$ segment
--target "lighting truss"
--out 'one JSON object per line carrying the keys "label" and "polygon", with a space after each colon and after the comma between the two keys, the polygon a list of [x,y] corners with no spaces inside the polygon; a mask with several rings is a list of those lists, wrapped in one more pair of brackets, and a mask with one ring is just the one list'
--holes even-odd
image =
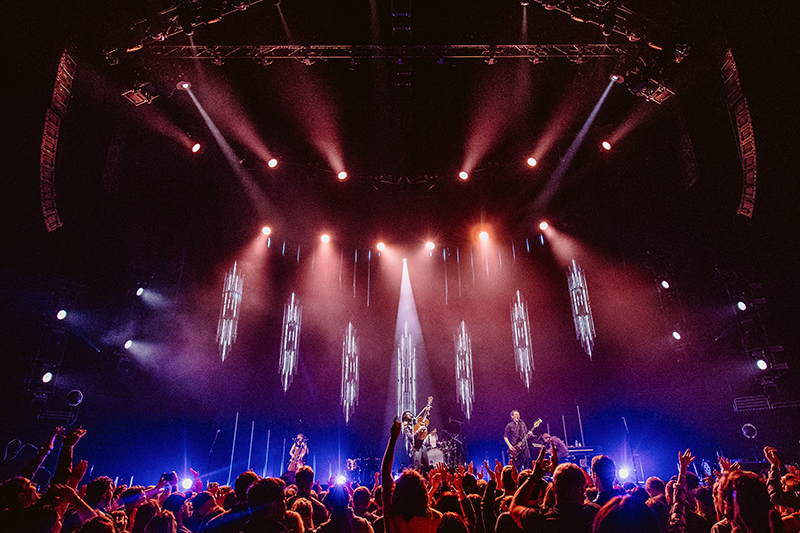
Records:
{"label": "lighting truss", "polygon": [[284,309],[283,330],[281,340],[280,363],[280,370],[284,392],[287,392],[297,368],[299,339],[302,317],[302,306],[298,304],[295,293],[292,293],[290,300],[285,304]]}
{"label": "lighting truss", "polygon": [[527,302],[522,301],[519,289],[516,293],[516,298],[511,307],[511,318],[512,326],[516,368],[519,373],[522,380],[529,390],[534,366]]}
{"label": "lighting truss", "polygon": [[156,44],[146,47],[147,52],[152,55],[175,59],[212,60],[219,59],[251,59],[264,62],[281,59],[292,59],[302,62],[314,63],[318,60],[335,60],[398,59],[475,59],[486,60],[492,54],[495,59],[526,58],[532,60],[556,59],[599,58],[616,58],[633,51],[636,45],[625,43],[621,44],[593,43],[589,44],[517,44],[419,45],[413,44],[392,46],[374,45],[290,45],[268,44],[238,45],[174,45]]}
{"label": "lighting truss", "polygon": [[222,361],[224,361],[230,351],[232,344],[236,341],[243,290],[243,276],[238,268],[238,262],[235,262],[229,271],[225,274],[218,328],[216,339],[218,343]]}
{"label": "lighting truss", "polygon": [[416,406],[416,349],[411,335],[408,331],[408,323],[406,322],[404,328],[404,332],[397,347],[398,367],[398,414],[408,410],[414,413]]}
{"label": "lighting truss", "polygon": [[580,339],[583,349],[589,355],[590,361],[592,358],[592,352],[594,344],[595,332],[589,299],[586,281],[582,268],[573,259],[569,268],[568,279],[572,308],[577,339]]}
{"label": "lighting truss", "polygon": [[471,345],[471,337],[467,331],[465,321],[462,321],[459,326],[454,336],[455,342],[455,351],[456,363],[455,367],[456,377],[456,390],[458,402],[462,405],[462,409],[467,419],[470,420],[474,399],[474,386],[472,356]]}
{"label": "lighting truss", "polygon": [[349,423],[350,414],[354,411],[354,406],[358,404],[359,385],[358,362],[358,352],[359,350],[357,333],[352,323],[350,322],[343,338],[341,400],[345,417],[346,423]]}

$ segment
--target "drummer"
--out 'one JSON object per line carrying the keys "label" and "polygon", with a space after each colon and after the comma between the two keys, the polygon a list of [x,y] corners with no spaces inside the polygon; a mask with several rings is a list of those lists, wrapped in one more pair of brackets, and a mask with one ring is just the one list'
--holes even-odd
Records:
{"label": "drummer", "polygon": [[436,428],[432,428],[434,429],[430,430],[427,436],[424,440],[423,443],[427,449],[434,449],[439,447],[439,440]]}
{"label": "drummer", "polygon": [[433,466],[440,462],[443,462],[443,454],[440,449],[439,440],[436,428],[432,428],[429,432],[423,443],[428,452],[429,463]]}

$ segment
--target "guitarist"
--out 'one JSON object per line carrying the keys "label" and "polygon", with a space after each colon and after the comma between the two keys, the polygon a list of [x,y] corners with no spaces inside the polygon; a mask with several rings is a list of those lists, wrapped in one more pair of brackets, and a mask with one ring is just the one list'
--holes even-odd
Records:
{"label": "guitarist", "polygon": [[432,404],[433,397],[429,397],[427,405],[422,410],[417,417],[413,417],[411,412],[407,411],[403,413],[402,418],[403,424],[402,431],[406,439],[406,447],[408,454],[408,464],[426,476],[429,469],[429,465],[427,449],[424,445],[424,441],[427,436],[427,429],[429,422],[429,414]]}
{"label": "guitarist", "polygon": [[508,447],[509,452],[509,456],[518,472],[531,467],[531,459],[528,447],[527,440],[530,435],[526,423],[522,421],[518,410],[512,410],[511,415],[512,421],[507,424],[504,431],[504,440]]}

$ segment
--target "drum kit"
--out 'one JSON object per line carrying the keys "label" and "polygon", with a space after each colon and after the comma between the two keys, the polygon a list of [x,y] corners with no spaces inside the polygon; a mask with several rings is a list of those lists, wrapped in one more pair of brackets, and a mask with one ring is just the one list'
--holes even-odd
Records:
{"label": "drum kit", "polygon": [[463,442],[459,439],[458,435],[442,430],[444,438],[439,441],[436,446],[428,449],[428,460],[430,465],[435,465],[439,463],[443,463],[447,465],[448,469],[456,469],[459,465],[463,463],[465,455]]}
{"label": "drum kit", "polygon": [[[434,446],[427,448],[428,462],[431,467],[443,462],[449,470],[453,471],[463,464],[466,456],[464,445],[458,434],[451,433],[442,429],[443,437]],[[357,458],[348,458],[345,463],[345,475],[350,482],[366,485],[373,483],[375,473],[380,471],[382,459],[375,457],[359,457]]]}

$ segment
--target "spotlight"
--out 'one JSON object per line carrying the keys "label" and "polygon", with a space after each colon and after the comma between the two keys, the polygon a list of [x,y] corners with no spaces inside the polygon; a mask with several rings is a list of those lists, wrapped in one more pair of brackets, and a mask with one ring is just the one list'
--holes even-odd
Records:
{"label": "spotlight", "polygon": [[520,3],[523,7],[525,7],[529,5],[529,4],[528,0],[521,0]]}
{"label": "spotlight", "polygon": [[404,257],[403,260],[403,264],[407,264],[405,263],[409,260]]}
{"label": "spotlight", "polygon": [[261,231],[263,235],[267,236],[271,234],[271,228],[267,226],[264,226]]}
{"label": "spotlight", "polygon": [[321,237],[321,242],[326,243],[328,243],[330,240],[330,236],[326,234],[323,234]]}
{"label": "spotlight", "polygon": [[184,81],[180,81],[176,86],[177,89],[182,90],[188,90],[191,86],[190,82]]}
{"label": "spotlight", "polygon": [[610,80],[618,84],[620,84],[624,83],[624,77],[621,75],[617,74],[613,74],[609,76]]}
{"label": "spotlight", "polygon": [[67,315],[67,311],[62,309],[57,312],[56,317],[59,320],[63,320],[65,319]]}
{"label": "spotlight", "polygon": [[756,363],[757,368],[761,370],[765,370],[769,367],[768,366],[767,362],[763,359],[758,359]]}
{"label": "spotlight", "polygon": [[480,240],[485,241],[487,241],[489,237],[488,232],[484,231],[481,231],[479,235]]}
{"label": "spotlight", "polygon": [[142,296],[144,292],[144,288],[143,287],[139,287],[136,292],[137,297],[138,296]]}
{"label": "spotlight", "polygon": [[133,343],[132,340],[125,341],[124,348],[129,350]]}
{"label": "spotlight", "polygon": [[602,148],[608,151],[612,148],[612,145],[607,141],[603,141],[601,144]]}
{"label": "spotlight", "polygon": [[274,158],[271,158],[268,162],[268,164],[269,168],[273,168],[277,167],[278,163],[278,160]]}
{"label": "spotlight", "polygon": [[432,250],[435,248],[435,244],[433,242],[429,241],[425,245],[428,250]]}
{"label": "spotlight", "polygon": [[549,224],[545,221],[544,221],[539,224],[539,229],[543,231],[547,229],[549,226]]}
{"label": "spotlight", "polygon": [[624,467],[619,469],[618,475],[620,479],[626,479],[630,476],[630,471],[626,468]]}
{"label": "spotlight", "polygon": [[745,302],[743,301],[739,301],[736,305],[739,310],[744,311],[747,309],[747,306]]}
{"label": "spotlight", "polygon": [[346,483],[347,479],[345,476],[341,475],[338,475],[335,480],[335,484],[339,485],[343,485]]}
{"label": "spotlight", "polygon": [[47,383],[51,382],[53,378],[53,374],[52,373],[48,371],[43,374],[41,379],[43,383]]}
{"label": "spotlight", "polygon": [[681,334],[677,331],[673,331],[672,333],[672,337],[676,340],[680,340],[682,338]]}
{"label": "spotlight", "polygon": [[461,171],[458,175],[461,180],[467,180],[469,176],[469,174],[465,171]]}
{"label": "spotlight", "polygon": [[200,143],[196,143],[192,146],[191,150],[193,153],[197,153],[199,152],[201,148],[201,144]]}
{"label": "spotlight", "polygon": [[345,180],[348,176],[347,172],[343,171],[340,171],[337,176],[340,181],[341,181]]}
{"label": "spotlight", "polygon": [[668,281],[666,280],[662,280],[661,283],[662,288],[667,289],[671,288],[670,287],[670,285]]}
{"label": "spotlight", "polygon": [[383,242],[379,242],[376,247],[379,251],[383,251],[385,249],[385,245]]}
{"label": "spotlight", "polygon": [[193,479],[189,478],[184,478],[181,484],[183,489],[187,490],[191,488],[193,484]]}
{"label": "spotlight", "polygon": [[537,160],[533,157],[531,157],[527,159],[527,164],[531,167],[535,167],[537,163]]}

